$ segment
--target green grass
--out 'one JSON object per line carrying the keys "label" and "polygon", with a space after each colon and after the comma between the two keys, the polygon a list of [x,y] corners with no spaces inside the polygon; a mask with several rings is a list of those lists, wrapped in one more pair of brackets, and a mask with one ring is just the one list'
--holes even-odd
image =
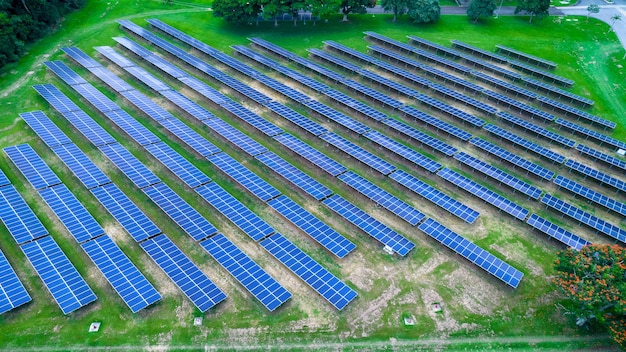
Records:
{"label": "green grass", "polygon": [[[341,23],[339,15],[324,22],[293,25],[284,21],[276,28],[266,21],[256,25],[229,25],[213,18],[209,13],[190,6],[166,5],[159,1],[136,1],[132,5],[90,0],[84,10],[67,17],[54,34],[30,47],[28,53],[19,63],[2,69],[0,83],[0,147],[29,142],[104,226],[121,231],[117,224],[17,116],[20,112],[42,109],[134,200],[229,296],[228,301],[203,315],[193,307],[128,236],[117,242],[165,297],[156,305],[133,316],[33,191],[4,155],[0,155],[0,165],[98,295],[97,303],[64,317],[4,227],[0,228],[0,246],[33,297],[33,303],[0,316],[0,347],[9,348],[45,346],[60,349],[108,346],[200,346],[208,343],[224,346],[252,346],[281,343],[316,347],[339,339],[349,346],[386,346],[390,337],[411,341],[437,339],[442,334],[438,327],[445,315],[429,318],[424,294],[433,289],[441,297],[446,316],[461,323],[474,324],[472,329],[453,332],[449,349],[506,349],[612,347],[603,332],[577,330],[554,306],[559,303],[547,278],[529,269],[530,265],[549,277],[555,248],[512,222],[483,218],[483,223],[472,225],[456,224],[461,233],[523,271],[527,275],[518,290],[510,290],[406,224],[393,223],[399,231],[419,244],[417,249],[403,260],[384,254],[352,225],[337,221],[332,225],[358,245],[357,253],[338,261],[302,236],[212,166],[175,142],[167,143],[264,218],[358,291],[360,297],[341,313],[331,309],[307,287],[280,274],[285,270],[252,243],[244,249],[262,266],[273,271],[280,282],[286,281],[296,299],[270,314],[185,235],[115,169],[57,113],[29,87],[34,84],[52,82],[73,99],[76,95],[42,66],[44,60],[60,59],[69,62],[59,49],[72,44],[93,55],[95,45],[115,45],[112,36],[124,35],[114,20],[127,17],[144,26],[143,18],[157,17],[229,54],[231,44],[248,44],[247,37],[259,36],[306,57],[306,48],[321,47],[322,40],[331,39],[365,52],[368,42],[363,40],[363,31],[373,30],[404,42],[408,33],[447,45],[454,38],[492,51],[500,43],[560,63],[556,73],[577,81],[572,91],[597,101],[592,113],[618,122],[613,137],[626,138],[623,77],[623,50],[612,33],[604,36],[607,26],[595,20],[561,21],[551,18],[528,24],[525,18],[503,17],[473,24],[464,16],[444,16],[438,24],[419,26],[401,20],[392,24],[389,16],[350,16],[350,23]],[[246,236],[208,206],[84,102],[74,100],[85,110],[231,239],[246,244]],[[499,296],[491,315],[478,314],[456,301],[467,292],[463,282],[448,282],[461,271]],[[212,135],[202,125],[192,124],[193,128],[260,175],[271,175],[268,169]],[[337,216],[301,194],[291,186],[271,176],[269,182],[330,222]],[[402,199],[415,199],[402,189],[343,156],[332,155]],[[88,74],[89,80],[128,110],[161,139],[169,140],[169,134],[115,95]],[[351,192],[316,170],[302,167],[309,173],[346,198]],[[556,336],[583,335],[572,340],[518,340],[528,336]],[[269,139],[239,125],[273,151],[284,153]],[[401,323],[402,314],[414,314],[419,324],[409,328]],[[103,321],[101,333],[87,334],[87,328],[92,321]],[[470,198],[465,192],[443,185],[450,196]],[[373,306],[394,286],[398,292],[378,307]],[[353,196],[356,205],[374,211],[370,201]],[[504,341],[476,342],[471,337],[500,336]],[[421,177],[425,182],[441,187],[443,182],[435,177]],[[191,319],[204,315],[204,326],[192,327]],[[285,156],[294,165],[305,166],[297,156]],[[220,112],[219,116],[238,126],[237,120]],[[446,258],[429,270],[428,266],[440,258]],[[566,220],[555,218],[555,222],[567,224]],[[507,253],[522,253],[508,259]],[[88,72],[70,65],[83,75]],[[472,231],[480,226],[485,234]]]}

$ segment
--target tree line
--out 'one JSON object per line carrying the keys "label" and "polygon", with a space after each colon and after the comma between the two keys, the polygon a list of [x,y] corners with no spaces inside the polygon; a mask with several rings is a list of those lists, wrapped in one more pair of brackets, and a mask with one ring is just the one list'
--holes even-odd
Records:
{"label": "tree line", "polygon": [[50,32],[59,22],[66,13],[82,7],[86,0],[0,0],[0,68],[8,63],[17,61],[25,51],[26,45],[42,37]]}

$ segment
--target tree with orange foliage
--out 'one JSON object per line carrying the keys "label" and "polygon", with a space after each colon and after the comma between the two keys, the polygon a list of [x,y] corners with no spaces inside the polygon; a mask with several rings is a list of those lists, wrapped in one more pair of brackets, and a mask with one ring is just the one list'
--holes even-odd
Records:
{"label": "tree with orange foliage", "polygon": [[619,344],[621,348],[626,349],[626,250],[618,245],[591,245],[584,247],[579,251],[569,248],[558,253],[558,258],[555,262],[556,275],[553,281],[561,293],[568,299],[574,302],[574,312],[578,318],[577,325],[592,324],[599,324],[607,328],[615,341]]}

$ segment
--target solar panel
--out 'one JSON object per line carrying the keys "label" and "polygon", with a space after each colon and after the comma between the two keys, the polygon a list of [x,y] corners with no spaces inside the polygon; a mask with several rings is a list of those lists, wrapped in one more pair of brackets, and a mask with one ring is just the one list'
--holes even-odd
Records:
{"label": "solar panel", "polygon": [[96,61],[92,58],[79,49],[75,47],[64,47],[60,49],[73,59],[83,66],[87,68],[100,67],[101,65]]}
{"label": "solar panel", "polygon": [[620,180],[580,163],[574,161],[570,159],[568,159],[565,164],[565,166],[580,173],[584,175],[595,179],[603,184],[613,187],[618,190],[626,191],[626,182]]}
{"label": "solar panel", "polygon": [[434,172],[441,168],[440,164],[407,146],[388,137],[380,132],[372,130],[364,134],[363,136],[378,145],[392,152],[429,172]]}
{"label": "solar panel", "polygon": [[265,202],[281,194],[281,192],[257,175],[231,157],[225,153],[221,153],[206,157],[209,161],[223,172],[229,176],[239,184],[261,200]]}
{"label": "solar panel", "polygon": [[20,116],[29,126],[42,140],[48,147],[52,148],[61,145],[74,143],[41,111],[35,111],[31,112],[21,113]]}
{"label": "solar panel", "polygon": [[133,117],[123,110],[115,110],[113,111],[109,111],[104,113],[110,120],[136,142],[141,146],[145,146],[150,144],[159,142],[160,138],[158,137]]}
{"label": "solar panel", "polygon": [[535,214],[531,214],[527,221],[529,225],[555,239],[569,247],[578,250],[587,245],[591,245],[592,243],[566,230]]}
{"label": "solar panel", "polygon": [[532,118],[539,118],[545,122],[550,122],[555,120],[557,118],[555,116],[542,110],[533,107],[517,100],[493,91],[488,90],[484,90],[483,94],[489,99],[495,100],[499,105],[501,103],[509,107],[510,109],[519,111],[520,112],[528,114]]}
{"label": "solar panel", "polygon": [[469,140],[472,136],[471,134],[463,130],[438,119],[414,108],[410,106],[403,106],[397,109],[406,115],[425,124],[429,125],[437,130],[443,131],[450,135],[465,141]]}
{"label": "solar panel", "polygon": [[329,132],[326,128],[286,106],[275,101],[272,101],[265,105],[268,108],[277,114],[293,123],[308,132],[316,136]]}
{"label": "solar panel", "polygon": [[343,60],[338,58],[323,51],[318,49],[308,49],[307,51],[312,54],[321,58],[335,65],[353,73],[357,73],[361,70],[361,66],[356,65]]}
{"label": "solar panel", "polygon": [[113,136],[112,136],[83,111],[73,111],[63,114],[63,115],[77,130],[95,146],[98,147],[117,142]]}
{"label": "solar panel", "polygon": [[599,160],[603,161],[608,164],[611,169],[614,166],[626,171],[626,161],[616,158],[593,149],[589,147],[582,144],[577,144],[576,148],[580,153],[589,156],[595,160]]}
{"label": "solar panel", "polygon": [[88,82],[78,75],[73,71],[68,69],[68,68],[63,62],[59,61],[48,61],[43,63],[59,77],[65,82],[71,85],[80,85]]}
{"label": "solar panel", "polygon": [[471,56],[464,54],[460,55],[466,62],[470,63],[475,67],[477,66],[484,70],[495,73],[514,81],[520,80],[523,77],[519,73],[511,71],[500,66],[489,63]]}
{"label": "solar panel", "polygon": [[479,56],[482,58],[486,58],[492,61],[499,63],[504,63],[509,62],[507,58],[502,56],[480,48],[473,46],[457,40],[451,40],[453,46],[456,47],[461,48],[462,50],[471,52],[474,55]]}
{"label": "solar panel", "polygon": [[75,238],[79,244],[97,237],[105,233],[102,228],[93,217],[64,184],[54,186],[40,190],[39,194],[53,211],[61,222],[71,235]]}
{"label": "solar panel", "polygon": [[615,148],[626,149],[626,143],[616,139],[608,136],[586,128],[570,122],[559,118],[555,121],[560,127],[564,127],[570,130],[581,134],[588,138],[590,137],[600,143],[601,145],[605,143]]}
{"label": "solar panel", "polygon": [[107,280],[128,306],[134,314],[135,313],[160,300],[161,296],[153,286],[121,250],[108,236],[102,236],[81,245],[81,246],[100,270]]}
{"label": "solar panel", "polygon": [[386,209],[413,226],[415,226],[425,218],[425,215],[410,205],[400,199],[359,175],[351,171],[349,171],[337,177],[343,182],[372,201]]}
{"label": "solar panel", "polygon": [[13,185],[4,187],[0,187],[0,218],[17,243],[19,245],[41,237],[48,235],[48,232],[34,213]]}
{"label": "solar panel", "polygon": [[556,68],[557,64],[551,61],[525,53],[521,51],[508,47],[498,44],[496,46],[498,51],[510,56],[520,59],[521,58],[536,65],[540,65],[544,66],[548,68]]}
{"label": "solar panel", "polygon": [[222,234],[218,234],[200,243],[205,250],[242,285],[270,311],[274,311],[276,309],[292,297],[292,294],[287,290],[234,244]]}
{"label": "solar panel", "polygon": [[[486,123],[482,120],[462,110],[458,109],[438,100],[420,93],[417,97],[418,100],[434,109],[438,110],[445,113],[466,123],[468,123],[476,127],[480,127]],[[496,113],[498,109],[454,90],[438,84],[433,83],[429,86],[434,91],[454,100],[458,101],[488,115],[492,115]]]}
{"label": "solar panel", "polygon": [[[472,71],[471,73],[477,80],[488,83],[494,86],[507,92],[515,94],[517,96],[521,96],[527,99],[532,100],[536,99],[538,95],[537,93],[524,89],[514,84],[509,83],[501,80],[489,75],[483,73],[479,71]],[[522,80],[525,79],[523,76]]]}
{"label": "solar panel", "polygon": [[140,243],[142,247],[155,262],[194,304],[202,313],[213,307],[222,301],[227,297],[225,293],[216,286],[166,235],[162,234]]}
{"label": "solar panel", "polygon": [[58,245],[51,236],[46,236],[34,241],[22,244],[21,248],[29,261],[63,312],[66,315],[96,300],[96,296]]}
{"label": "solar panel", "polygon": [[556,163],[560,164],[565,161],[565,157],[548,149],[529,141],[495,125],[489,124],[484,126],[484,129],[495,135],[529,151],[535,152],[537,154],[544,157],[549,160]]}
{"label": "solar panel", "polygon": [[517,288],[524,274],[487,251],[430,218],[417,227],[422,231],[454,251],[513,288]]}
{"label": "solar panel", "polygon": [[159,106],[142,93],[136,90],[131,90],[129,91],[120,92],[121,95],[127,99],[134,105],[155,121],[162,122],[162,120],[172,119],[175,118],[172,114],[167,111]]}
{"label": "solar panel", "polygon": [[615,122],[606,120],[591,114],[585,111],[574,108],[570,106],[554,100],[544,97],[539,97],[537,100],[544,106],[548,106],[552,108],[552,110],[558,110],[566,115],[573,116],[579,120],[581,119],[585,122],[598,125],[606,129],[607,128],[613,129],[617,126]]}
{"label": "solar panel", "polygon": [[354,132],[358,134],[361,134],[371,129],[368,126],[353,119],[344,114],[337,111],[317,101],[313,100],[308,101],[303,103],[303,105],[311,109],[317,113]]}
{"label": "solar panel", "polygon": [[414,128],[402,122],[392,118],[382,120],[382,123],[388,126],[395,131],[413,139],[424,145],[431,147],[432,149],[440,152],[447,156],[452,156],[457,152],[457,148],[456,148]]}
{"label": "solar panel", "polygon": [[346,167],[320,152],[299,139],[287,133],[285,133],[274,137],[274,139],[292,151],[320,168],[331,175],[336,176],[346,171]]}
{"label": "solar panel", "polygon": [[216,118],[214,114],[178,92],[173,90],[165,91],[158,92],[177,106],[195,118],[200,121],[210,119]]}
{"label": "solar panel", "polygon": [[164,142],[161,142],[145,146],[146,150],[164,165],[175,175],[182,180],[185,184],[191,188],[194,188],[206,183],[211,182],[210,178],[196,167],[184,158],[177,152]]}
{"label": "solar panel", "polygon": [[13,163],[24,176],[34,189],[38,190],[55,185],[59,184],[62,182],[47,165],[43,161],[30,145],[26,144],[21,144],[16,146],[7,147],[3,149],[6,154]]}
{"label": "solar panel", "polygon": [[437,173],[437,175],[488,203],[520,220],[524,221],[528,215],[529,211],[504,197],[475,182],[470,179],[447,168],[445,168]]}
{"label": "solar panel", "polygon": [[606,196],[587,187],[577,183],[562,176],[558,175],[553,182],[558,186],[566,189],[577,195],[581,196],[595,203],[605,207],[618,213],[618,214],[626,216],[626,204]]}
{"label": "solar panel", "polygon": [[171,133],[182,141],[199,154],[204,157],[221,152],[221,149],[216,146],[180,120],[176,118],[159,121],[160,124]]}
{"label": "solar panel", "polygon": [[216,118],[216,119],[205,120],[201,121],[214,132],[251,156],[255,156],[268,151],[269,150],[242,132],[236,129],[227,123],[220,119]]}
{"label": "solar panel", "polygon": [[401,184],[410,190],[440,207],[468,223],[473,223],[479,215],[479,213],[460,202],[413,176],[401,170],[397,170],[397,171],[389,175],[390,178]]}
{"label": "solar panel", "polygon": [[[568,100],[569,98],[570,103],[577,103],[586,107],[594,106],[594,101],[590,99],[583,97],[562,89],[553,86],[540,81],[535,80],[531,78],[524,78],[523,80],[526,84],[546,92],[549,94],[552,94],[564,100]],[[587,114],[580,110],[570,107],[573,113],[576,112],[582,113],[582,115]],[[554,105],[561,105],[561,103],[555,102],[550,99],[543,97],[539,97],[558,104]],[[563,105],[569,107],[568,105],[562,104]]]}
{"label": "solar panel", "polygon": [[538,200],[543,191],[497,168],[483,161],[463,152],[460,152],[454,156],[455,159],[468,166],[490,177],[495,180],[512,188],[536,200]]}
{"label": "solar panel", "polygon": [[448,55],[456,59],[460,57],[460,52],[451,48],[441,45],[432,42],[422,38],[416,36],[408,35],[407,38],[409,38],[411,44],[416,44],[420,46],[424,47],[432,51],[446,55]]}
{"label": "solar panel", "polygon": [[125,175],[140,189],[161,182],[160,179],[124,147],[118,143],[115,143],[99,147],[100,151]]}
{"label": "solar panel", "polygon": [[381,121],[388,118],[388,116],[381,112],[372,108],[356,99],[353,98],[345,94],[333,89],[329,89],[323,93],[335,101],[376,121]]}
{"label": "solar panel", "polygon": [[510,66],[514,68],[531,74],[539,77],[542,79],[548,80],[552,82],[557,83],[564,86],[571,87],[574,83],[574,81],[543,70],[514,60],[509,60]]}
{"label": "solar panel", "polygon": [[318,200],[325,198],[333,193],[331,190],[310,176],[286,161],[276,154],[272,152],[268,152],[257,156],[256,159],[257,159],[280,175],[300,189],[304,191],[313,197]]}
{"label": "solar panel", "polygon": [[163,183],[159,183],[143,189],[144,193],[171,219],[187,234],[197,242],[218,232],[216,228],[196,210],[193,208],[182,198],[168,186]]}
{"label": "solar panel", "polygon": [[366,213],[339,195],[335,194],[324,200],[323,203],[339,215],[368,234],[393,251],[401,256],[406,256],[415,246],[415,244]]}
{"label": "solar panel", "polygon": [[505,112],[498,112],[497,116],[501,118],[501,119],[521,128],[525,129],[526,131],[530,131],[549,140],[551,142],[556,142],[564,146],[571,148],[577,143],[573,140],[569,139],[548,130],[544,128],[516,117]]}
{"label": "solar panel", "polygon": [[2,251],[0,251],[0,315],[10,310],[25,304],[32,300],[30,296],[26,290]]}
{"label": "solar panel", "polygon": [[112,48],[107,46],[97,46],[93,48],[102,55],[117,65],[123,68],[128,67],[135,66],[135,64],[131,61],[116,51]]}
{"label": "solar panel", "polygon": [[550,181],[554,176],[554,172],[542,167],[516,155],[506,150],[479,138],[473,138],[469,142],[488,153],[498,157],[503,160],[507,161],[514,165],[519,167],[543,179]]}
{"label": "solar panel", "polygon": [[143,213],[116,185],[111,183],[103,186],[91,189],[91,192],[105,208],[122,226],[131,236],[137,242],[141,241],[161,233],[161,231],[154,222]]}
{"label": "solar panel", "polygon": [[542,197],[541,202],[554,209],[576,220],[589,226],[594,229],[619,241],[626,244],[626,231],[620,228],[590,214],[553,196],[549,194],[546,194]]}
{"label": "solar panel", "polygon": [[72,102],[69,98],[59,91],[54,85],[50,84],[45,84],[41,85],[36,85],[32,87],[51,105],[58,111],[62,114],[73,111],[79,111],[80,109],[76,104]]}
{"label": "solar panel", "polygon": [[143,58],[146,57],[150,56],[153,54],[151,52],[127,37],[113,37],[114,40],[125,48],[139,56]]}
{"label": "solar panel", "polygon": [[282,195],[268,202],[268,204],[301,230],[317,242],[336,256],[340,258],[344,257],[357,247],[354,244],[343,236],[286,196]]}
{"label": "solar panel", "polygon": [[339,150],[340,150],[359,161],[369,166],[384,175],[387,175],[395,170],[395,166],[382,159],[366,150],[351,142],[337,134],[330,132],[319,137]]}
{"label": "solar panel", "polygon": [[214,182],[207,184],[194,189],[198,194],[240,229],[254,240],[258,241],[270,235],[276,231],[273,228],[230,194]]}
{"label": "solar panel", "polygon": [[394,109],[398,108],[404,104],[398,100],[380,92],[377,90],[352,80],[342,80],[341,83],[347,87],[373,100],[373,101],[377,101],[383,106],[388,106]]}
{"label": "solar panel", "polygon": [[5,186],[11,184],[11,182],[4,173],[0,170],[0,187]]}
{"label": "solar panel", "polygon": [[85,187],[89,189],[103,185],[112,182],[76,145],[72,143],[72,144],[63,145],[52,148],[53,151],[70,170],[76,178],[78,178]]}
{"label": "solar panel", "polygon": [[267,238],[260,243],[269,253],[285,265],[290,270],[300,278],[337,309],[341,310],[354,299],[356,298],[357,293],[287,239],[282,235],[277,233]]}
{"label": "solar panel", "polygon": [[216,90],[208,86],[204,83],[198,79],[189,76],[185,76],[177,79],[188,87],[196,91],[201,95],[217,105],[220,105],[226,102],[232,101],[228,97],[220,93]]}
{"label": "solar panel", "polygon": [[283,130],[275,125],[269,122],[263,118],[240,105],[240,104],[233,102],[221,104],[222,108],[229,111],[242,120],[261,132],[271,137],[272,136],[279,134],[283,132]]}

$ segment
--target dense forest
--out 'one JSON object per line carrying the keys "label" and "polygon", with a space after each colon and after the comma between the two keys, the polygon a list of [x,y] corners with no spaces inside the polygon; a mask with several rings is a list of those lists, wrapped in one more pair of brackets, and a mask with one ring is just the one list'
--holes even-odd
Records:
{"label": "dense forest", "polygon": [[53,30],[66,13],[70,12],[83,6],[86,0],[0,0],[0,68],[11,62],[17,61],[24,52],[27,45],[40,38]]}

